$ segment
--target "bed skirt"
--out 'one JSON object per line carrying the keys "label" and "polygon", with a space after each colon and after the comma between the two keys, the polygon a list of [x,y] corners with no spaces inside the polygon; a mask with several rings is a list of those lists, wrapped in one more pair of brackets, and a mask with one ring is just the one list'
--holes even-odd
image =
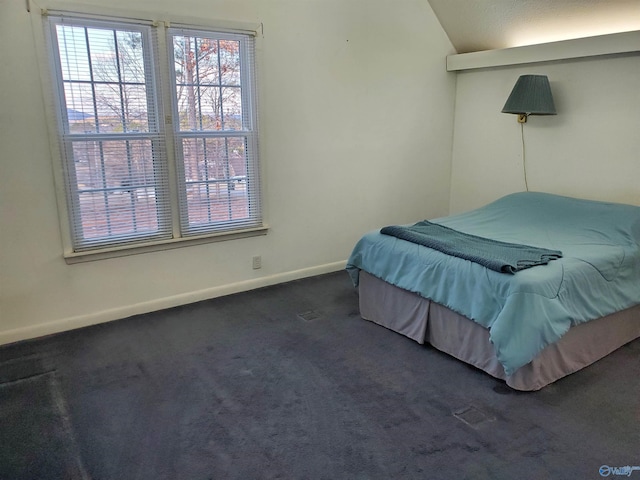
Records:
{"label": "bed skirt", "polygon": [[364,271],[360,271],[359,286],[360,313],[363,319],[371,321],[404,335],[421,344],[428,343],[435,348],[482,370],[496,378],[504,380],[513,389],[524,391],[534,391],[591,364],[640,336],[640,305],[573,327],[556,343],[548,346],[529,363],[519,369],[510,376],[506,376],[503,368],[497,359],[486,328],[439,304],[385,282]]}

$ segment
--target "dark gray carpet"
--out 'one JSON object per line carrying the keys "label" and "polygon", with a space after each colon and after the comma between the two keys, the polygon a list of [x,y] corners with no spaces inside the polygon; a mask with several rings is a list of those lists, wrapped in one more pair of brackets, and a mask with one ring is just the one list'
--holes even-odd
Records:
{"label": "dark gray carpet", "polygon": [[29,358],[22,358],[15,361],[8,360],[0,364],[0,479],[30,479],[53,478],[73,480],[80,480],[89,478],[84,470],[65,405],[59,389],[55,373],[44,371],[37,359]]}
{"label": "dark gray carpet", "polygon": [[[91,479],[527,479],[598,479],[600,466],[640,466],[640,342],[636,341],[586,369],[535,393],[516,393],[497,380],[446,355],[359,318],[356,295],[345,272],[340,272],[154,313],[0,348],[0,365],[35,358],[54,378],[69,415],[68,444],[60,459],[78,447],[80,465]],[[15,466],[25,453],[18,434],[28,422],[46,429],[49,421],[40,417],[39,400],[23,404],[23,422],[15,422],[15,402],[0,400],[3,430],[0,478],[70,478],[55,472],[43,476],[15,475]],[[46,437],[33,444],[33,456],[44,459],[50,451]],[[41,382],[29,384],[30,396],[45,395],[51,388]],[[6,428],[5,417],[14,418]]]}

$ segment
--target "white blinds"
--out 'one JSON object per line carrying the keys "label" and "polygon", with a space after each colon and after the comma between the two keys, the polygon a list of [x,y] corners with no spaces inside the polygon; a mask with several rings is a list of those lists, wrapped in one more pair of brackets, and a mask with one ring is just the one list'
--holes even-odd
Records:
{"label": "white blinds", "polygon": [[[254,63],[254,40],[252,35],[185,29],[167,29],[166,51],[159,52],[158,28],[150,23],[100,19],[61,14],[48,16],[58,115],[60,148],[62,155],[73,251],[79,252],[182,237],[240,230],[262,225],[257,150],[257,126]],[[173,136],[177,171],[168,168],[167,136]],[[171,105],[173,115],[163,114],[162,105]],[[162,97],[161,85],[165,85],[170,97]],[[172,192],[169,185],[175,185],[177,190]]]}
{"label": "white blinds", "polygon": [[262,221],[259,200],[259,187],[257,161],[257,125],[255,113],[254,40],[251,35],[222,33],[184,29],[168,29],[172,81],[176,155],[180,169],[180,209],[181,229],[184,235],[195,235],[215,229],[220,231],[261,225]]}
{"label": "white blinds", "polygon": [[65,170],[66,189],[70,213],[72,241],[75,251],[171,237],[171,225],[165,143],[160,120],[157,85],[154,79],[154,31],[149,26],[84,20],[64,17],[49,17],[55,59],[58,93],[60,140]]}

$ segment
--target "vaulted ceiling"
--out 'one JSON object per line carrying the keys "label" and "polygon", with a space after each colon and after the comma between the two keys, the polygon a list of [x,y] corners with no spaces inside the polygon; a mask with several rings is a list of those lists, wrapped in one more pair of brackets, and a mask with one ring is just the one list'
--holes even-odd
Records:
{"label": "vaulted ceiling", "polygon": [[512,47],[636,30],[640,30],[640,0],[428,0],[435,13],[458,53],[463,53]]}

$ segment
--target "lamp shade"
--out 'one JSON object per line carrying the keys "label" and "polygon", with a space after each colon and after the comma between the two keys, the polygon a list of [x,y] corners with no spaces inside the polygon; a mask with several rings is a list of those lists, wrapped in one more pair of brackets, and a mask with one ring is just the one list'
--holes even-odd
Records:
{"label": "lamp shade", "polygon": [[524,115],[557,115],[548,78],[546,75],[522,75],[518,79],[501,112]]}

